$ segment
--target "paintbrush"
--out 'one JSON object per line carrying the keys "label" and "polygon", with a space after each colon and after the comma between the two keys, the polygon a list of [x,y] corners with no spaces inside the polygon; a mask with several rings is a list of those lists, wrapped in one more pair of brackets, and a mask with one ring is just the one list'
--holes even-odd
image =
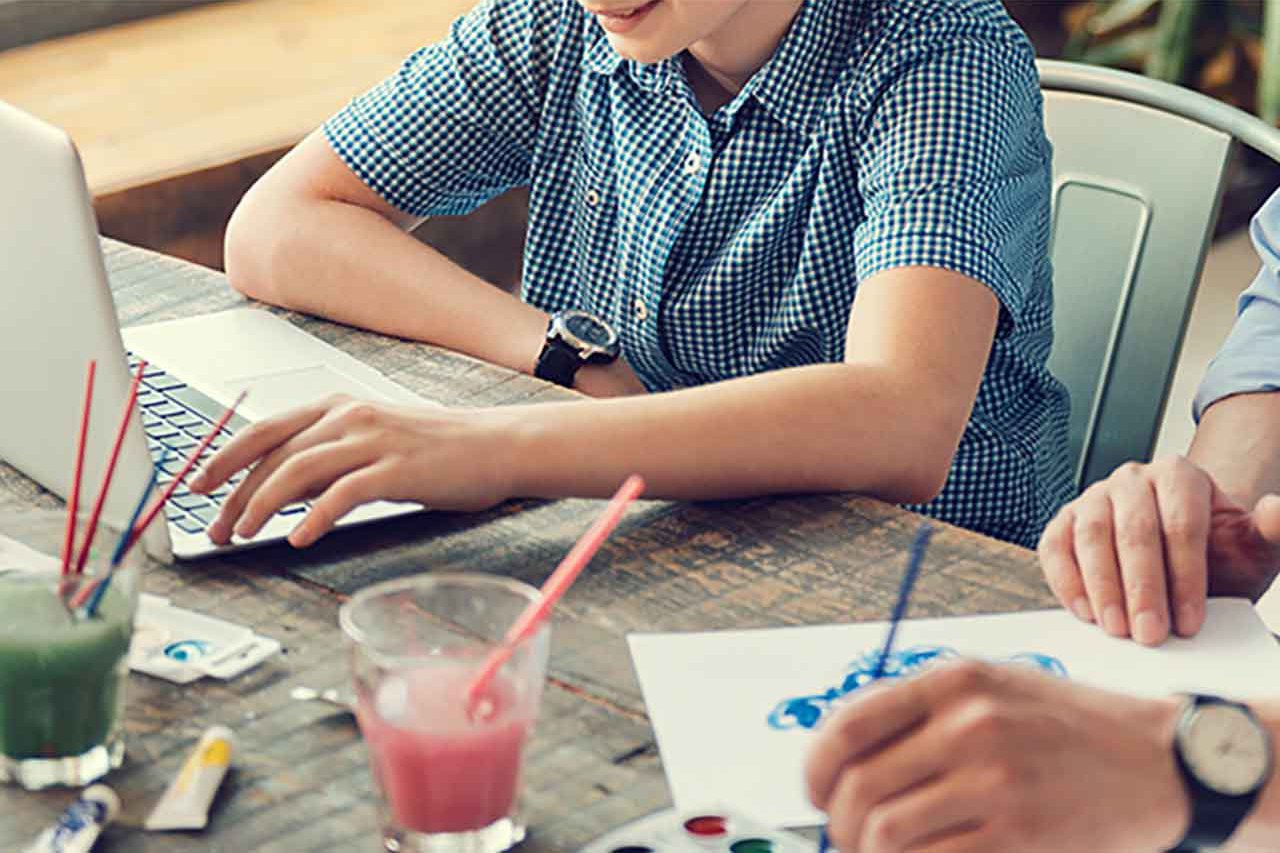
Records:
{"label": "paintbrush", "polygon": [[[900,584],[897,598],[871,680],[874,682],[883,676],[886,663],[891,654],[898,627],[905,615],[910,595],[914,586],[929,540],[934,531],[933,526],[926,522],[918,528],[911,544],[909,552],[907,566]],[[818,849],[820,853],[826,853],[831,850],[825,826],[821,832]]]}

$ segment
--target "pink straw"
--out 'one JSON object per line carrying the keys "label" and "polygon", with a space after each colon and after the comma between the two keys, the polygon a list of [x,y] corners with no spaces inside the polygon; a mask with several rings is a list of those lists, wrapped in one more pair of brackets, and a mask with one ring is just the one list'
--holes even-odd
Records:
{"label": "pink straw", "polygon": [[147,365],[146,361],[141,361],[133,378],[126,403],[99,491],[87,522],[87,528],[81,549],[76,560],[74,574],[82,574],[96,530],[128,427],[129,421],[134,409],[143,373]]}
{"label": "pink straw", "polygon": [[548,617],[553,607],[575,580],[619,522],[628,505],[642,493],[645,487],[643,479],[637,475],[631,475],[616,492],[605,511],[583,535],[544,583],[537,599],[529,604],[507,632],[501,645],[493,650],[468,688],[467,699],[469,716],[473,717],[489,683],[500,668],[511,656],[519,644],[534,634]]}
{"label": "pink straw", "polygon": [[90,360],[88,364],[80,427],[76,447],[76,455],[73,472],[73,479],[67,503],[67,520],[61,557],[61,573],[64,577],[69,574],[76,530],[79,498],[91,408],[96,368],[96,360]]}

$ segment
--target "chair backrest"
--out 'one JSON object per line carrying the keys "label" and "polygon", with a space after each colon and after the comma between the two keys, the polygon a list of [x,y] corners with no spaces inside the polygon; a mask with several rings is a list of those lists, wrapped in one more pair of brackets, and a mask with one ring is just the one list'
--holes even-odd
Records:
{"label": "chair backrest", "polygon": [[1039,63],[1048,137],[1054,146],[1052,255],[1055,293],[1055,340],[1049,367],[1071,394],[1070,439],[1079,489],[1106,476],[1123,461],[1148,459],[1156,439],[1199,277],[1216,218],[1226,170],[1237,138],[1276,156],[1280,154],[1280,137],[1259,120],[1195,92],[1128,73],[1044,59]]}

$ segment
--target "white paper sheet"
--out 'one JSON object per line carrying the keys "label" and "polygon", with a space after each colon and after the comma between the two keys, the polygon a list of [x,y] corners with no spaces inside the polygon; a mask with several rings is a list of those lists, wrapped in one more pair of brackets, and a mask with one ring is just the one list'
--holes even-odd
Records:
{"label": "white paper sheet", "polygon": [[[841,686],[852,662],[865,653],[877,653],[884,639],[887,623],[858,624],[707,633],[631,634],[628,640],[675,804],[683,810],[713,801],[772,826],[806,826],[823,820],[805,798],[802,767],[815,731],[799,726],[782,730],[770,727],[769,716],[784,699],[818,695]],[[1174,639],[1155,649],[1113,638],[1059,610],[1006,615],[905,621],[899,627],[895,651],[941,646],[965,656],[1001,661],[1028,652],[1056,657],[1074,680],[1132,694],[1158,696],[1187,690],[1241,698],[1280,694],[1280,647],[1246,599],[1211,599],[1205,627],[1193,640]]]}

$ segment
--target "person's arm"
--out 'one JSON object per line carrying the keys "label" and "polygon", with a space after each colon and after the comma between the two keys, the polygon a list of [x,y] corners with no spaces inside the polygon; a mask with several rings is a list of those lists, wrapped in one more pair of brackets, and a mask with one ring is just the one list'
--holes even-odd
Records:
{"label": "person's arm", "polygon": [[1251,237],[1262,266],[1254,282],[1239,298],[1239,316],[1221,350],[1211,362],[1193,403],[1199,426],[1188,457],[1209,473],[1223,491],[1242,506],[1251,507],[1266,493],[1280,493],[1280,392],[1280,365],[1280,191],[1276,192],[1251,222]]}
{"label": "person's arm", "polygon": [[289,539],[297,546],[309,544],[355,504],[377,498],[415,500],[437,508],[476,509],[513,496],[608,496],[630,472],[644,475],[651,496],[690,499],[807,491],[859,491],[895,501],[924,502],[942,487],[981,378],[997,316],[996,300],[987,288],[954,272],[913,267],[884,273],[863,284],[853,309],[846,362],[784,370],[666,394],[587,403],[559,403],[480,410],[412,409],[333,400],[254,425],[232,441],[208,463],[192,489],[211,489],[237,470],[259,460],[246,480],[228,497],[208,535],[223,542],[232,532],[250,537],[276,509],[301,495],[319,495],[305,521]]}
{"label": "person's arm", "polygon": [[[560,16],[573,12],[574,4],[537,0],[501,0],[481,6],[458,22],[447,40],[417,52],[395,74],[355,100],[271,168],[245,195],[228,225],[224,258],[231,285],[250,297],[395,336],[434,343],[527,373],[532,371],[547,327],[548,315],[476,277],[405,232],[428,216],[464,213],[510,187],[527,182],[551,53],[555,48]],[[578,389],[597,396],[645,390],[622,359],[609,367],[589,366],[578,373]]]}
{"label": "person's arm", "polygon": [[[828,834],[838,849],[849,853],[912,850],[962,852],[995,850],[1167,850],[1182,839],[1190,822],[1190,801],[1173,753],[1173,735],[1181,700],[1139,698],[1099,690],[1020,667],[964,662],[944,665],[911,680],[867,687],[822,726],[807,758],[806,779],[811,802],[829,815]],[[1227,850],[1280,850],[1280,775],[1273,775],[1246,821],[1238,828]],[[1257,702],[1250,705],[1271,732],[1273,751],[1280,740],[1280,702]]]}
{"label": "person's arm", "polygon": [[336,155],[322,132],[315,132],[282,159],[253,186],[236,209],[228,227],[225,254],[227,274],[233,287],[253,298],[402,338],[431,342],[527,373],[531,372],[548,319],[546,314],[466,271],[406,232],[421,219],[403,212],[375,193]]}
{"label": "person's arm", "polygon": [[1280,392],[1234,394],[1214,404],[1203,413],[1187,457],[1213,478],[1218,487],[1241,506],[1253,506],[1266,494],[1280,494]]}
{"label": "person's arm", "polygon": [[1263,266],[1256,280],[1242,296],[1240,314],[1225,344],[1211,364],[1194,402],[1199,425],[1187,458],[1175,456],[1144,465],[1129,463],[1064,507],[1046,529],[1038,549],[1049,584],[1060,601],[1082,619],[1096,621],[1113,636],[1131,635],[1147,644],[1161,643],[1172,629],[1185,637],[1196,633],[1203,623],[1206,594],[1261,597],[1280,570],[1280,465],[1280,191],[1255,217],[1251,233]]}

